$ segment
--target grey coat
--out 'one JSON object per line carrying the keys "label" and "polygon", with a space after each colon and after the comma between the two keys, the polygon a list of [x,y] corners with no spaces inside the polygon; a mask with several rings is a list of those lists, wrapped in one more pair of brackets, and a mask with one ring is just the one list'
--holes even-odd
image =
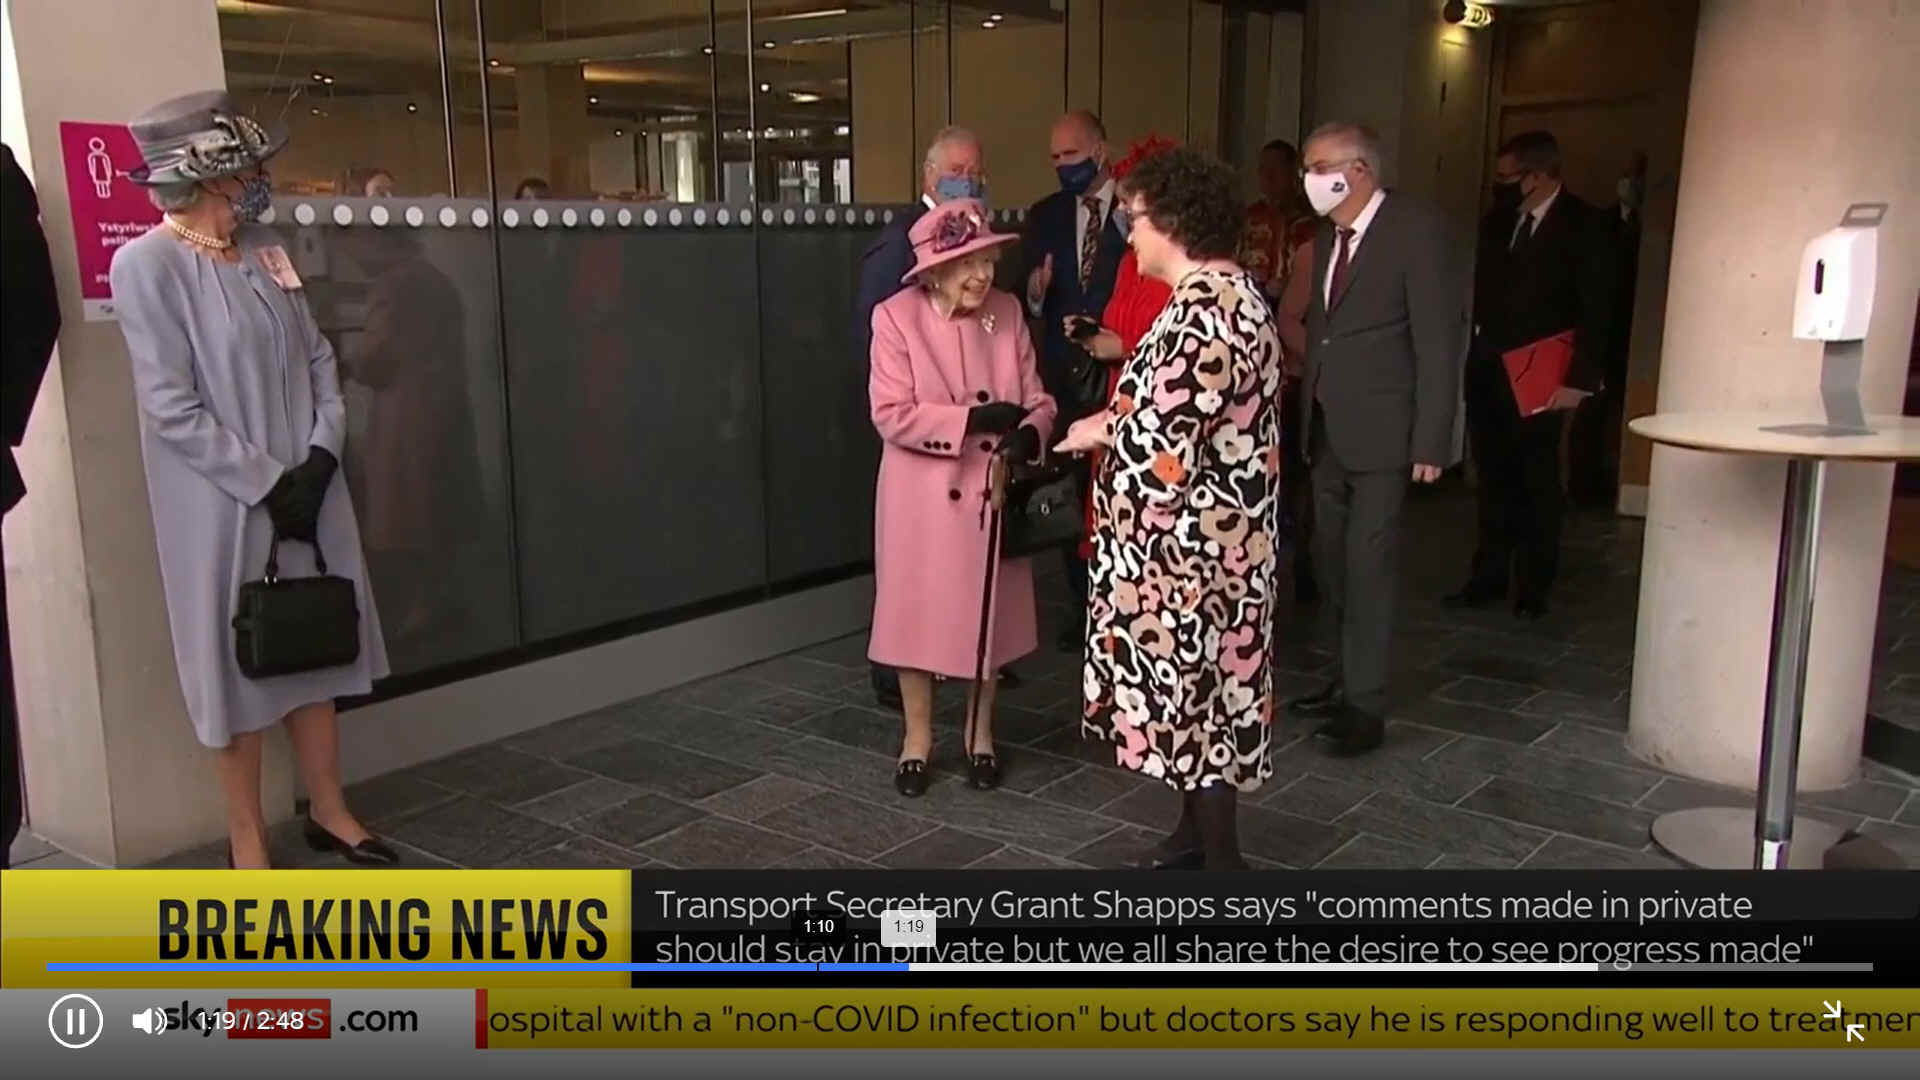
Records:
{"label": "grey coat", "polygon": [[[331,345],[318,330],[303,291],[281,289],[259,261],[259,251],[278,245],[278,236],[262,226],[242,227],[233,238],[244,255],[236,266],[197,253],[162,226],[122,247],[112,262],[111,285],[129,350],[142,431],[143,454],[176,661],[185,702],[200,742],[224,748],[232,736],[268,728],[300,706],[366,692],[389,668],[345,477],[337,472],[320,513],[318,535],[330,572],[357,582],[361,615],[361,657],[351,666],[258,680],[242,676],[235,659],[231,621],[239,585],[262,576],[273,531],[262,500],[287,467],[302,462],[315,445],[344,461],[345,409]],[[290,578],[315,572],[312,548],[296,541],[281,544],[280,574]]]}
{"label": "grey coat", "polygon": [[1321,403],[1328,446],[1347,470],[1362,472],[1404,468],[1412,463],[1446,466],[1451,463],[1454,420],[1460,394],[1464,321],[1460,299],[1447,279],[1443,227],[1431,210],[1407,196],[1389,191],[1351,261],[1347,287],[1330,311],[1325,302],[1325,286],[1335,243],[1332,223],[1323,220],[1316,235],[1309,306],[1305,318],[1307,351],[1299,430],[1310,433],[1314,402]]}

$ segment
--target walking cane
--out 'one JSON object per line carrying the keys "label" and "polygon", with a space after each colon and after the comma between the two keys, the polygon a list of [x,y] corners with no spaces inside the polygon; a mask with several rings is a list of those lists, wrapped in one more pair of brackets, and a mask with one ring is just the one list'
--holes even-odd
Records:
{"label": "walking cane", "polygon": [[1006,494],[1007,468],[1005,456],[996,452],[989,462],[986,498],[982,513],[986,516],[987,547],[976,654],[974,692],[964,727],[964,756],[971,760],[977,713],[983,697],[1001,538],[1002,516]]}

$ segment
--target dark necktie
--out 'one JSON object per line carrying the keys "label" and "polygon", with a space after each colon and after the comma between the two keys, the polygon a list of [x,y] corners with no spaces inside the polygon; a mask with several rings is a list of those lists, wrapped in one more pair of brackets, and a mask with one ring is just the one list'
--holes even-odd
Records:
{"label": "dark necktie", "polygon": [[1336,227],[1338,238],[1336,254],[1331,273],[1328,306],[1332,306],[1338,302],[1344,292],[1349,274],[1350,262],[1350,241],[1355,230],[1345,227]]}
{"label": "dark necktie", "polygon": [[1535,223],[1534,215],[1530,212],[1523,214],[1516,226],[1510,246],[1510,251],[1516,250],[1533,234]]}
{"label": "dark necktie", "polygon": [[1083,293],[1089,288],[1099,245],[1103,222],[1101,218],[1101,199],[1097,196],[1090,195],[1082,197],[1088,218],[1081,245],[1079,275],[1080,286]]}

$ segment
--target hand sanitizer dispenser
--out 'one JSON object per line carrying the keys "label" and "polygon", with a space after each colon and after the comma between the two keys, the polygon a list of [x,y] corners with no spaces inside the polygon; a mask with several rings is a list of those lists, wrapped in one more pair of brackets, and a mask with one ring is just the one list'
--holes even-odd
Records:
{"label": "hand sanitizer dispenser", "polygon": [[1827,423],[1783,425],[1765,430],[1814,436],[1854,436],[1872,433],[1866,425],[1859,387],[1864,353],[1864,342],[1872,312],[1876,278],[1878,227],[1889,207],[1884,202],[1849,205],[1838,226],[1814,238],[1802,252],[1793,309],[1792,334],[1796,339],[1822,342],[1821,392]]}
{"label": "hand sanitizer dispenser", "polygon": [[1829,342],[1865,339],[1875,291],[1878,226],[1886,208],[1885,204],[1858,204],[1849,208],[1840,226],[1814,238],[1802,252],[1793,313],[1793,336],[1799,339]]}

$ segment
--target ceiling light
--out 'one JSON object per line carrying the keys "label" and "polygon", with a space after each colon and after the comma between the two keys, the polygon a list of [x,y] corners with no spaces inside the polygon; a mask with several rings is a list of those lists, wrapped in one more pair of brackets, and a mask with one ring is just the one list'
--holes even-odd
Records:
{"label": "ceiling light", "polygon": [[762,47],[769,49],[775,48],[778,44],[772,40],[767,40],[762,42]]}
{"label": "ceiling light", "polygon": [[1482,29],[1492,25],[1494,18],[1492,9],[1482,3],[1464,2],[1460,0],[1451,0],[1443,6],[1442,16],[1446,22],[1459,24],[1469,29]]}
{"label": "ceiling light", "polygon": [[843,124],[835,127],[834,132],[836,136],[846,136],[850,135],[850,125]]}
{"label": "ceiling light", "polygon": [[311,115],[318,117],[323,115],[321,110],[317,108],[310,109]]}
{"label": "ceiling light", "polygon": [[497,59],[489,59],[488,62],[489,66],[498,68],[502,62]]}
{"label": "ceiling light", "polygon": [[988,29],[994,29],[998,24],[993,20],[990,19],[982,22],[982,27]]}
{"label": "ceiling light", "polygon": [[598,104],[600,100],[598,96],[589,96],[587,100],[589,104]]}
{"label": "ceiling light", "polygon": [[326,78],[325,73],[315,70],[310,77],[317,82],[323,82]]}
{"label": "ceiling light", "polygon": [[624,129],[616,128],[614,131],[614,137],[623,137],[625,133]]}
{"label": "ceiling light", "polygon": [[759,89],[761,93],[771,92],[771,84],[763,82],[759,84]]}
{"label": "ceiling light", "polygon": [[327,76],[321,81],[326,85],[332,86],[335,80],[332,76]]}
{"label": "ceiling light", "polygon": [[821,95],[815,93],[798,91],[794,91],[789,94],[791,101],[798,103],[814,103],[821,100]]}
{"label": "ceiling light", "polygon": [[848,14],[848,9],[844,7],[824,9],[801,12],[789,15],[777,16],[766,21],[799,21],[818,18],[839,16]]}
{"label": "ceiling light", "polygon": [[409,102],[406,107],[409,113],[417,113],[418,107],[416,103]]}
{"label": "ceiling light", "polygon": [[710,45],[703,47],[702,51],[704,55],[712,56],[714,53],[714,48]]}

